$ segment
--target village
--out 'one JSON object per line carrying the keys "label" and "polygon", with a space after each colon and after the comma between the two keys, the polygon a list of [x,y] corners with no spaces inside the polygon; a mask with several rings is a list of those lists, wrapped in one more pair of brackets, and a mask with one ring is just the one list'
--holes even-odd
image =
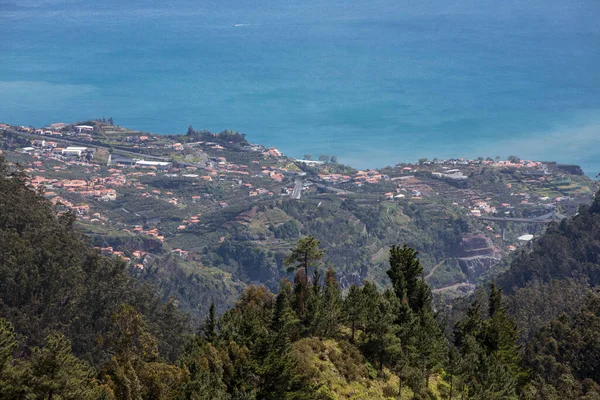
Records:
{"label": "village", "polygon": [[[588,202],[598,186],[573,166],[564,166],[554,163],[517,159],[458,159],[426,161],[374,170],[356,170],[336,163],[288,158],[276,148],[222,140],[215,134],[211,140],[199,140],[181,135],[156,135],[132,131],[106,124],[75,124],[55,123],[43,128],[38,128],[0,124],[0,140],[3,156],[22,165],[29,176],[31,185],[64,211],[72,210],[88,232],[97,233],[117,231],[123,234],[142,235],[160,243],[162,247],[184,259],[190,257],[190,249],[183,248],[176,238],[203,225],[207,215],[249,204],[286,198],[293,200],[323,196],[354,197],[366,203],[446,202],[475,220],[485,217],[524,218],[537,209],[538,214],[557,209],[566,214],[574,214],[578,205]],[[137,268],[143,268],[148,251],[141,248],[124,250],[107,245],[97,247],[102,253],[120,256]],[[495,238],[504,238],[498,224],[480,220],[482,228]],[[506,243],[508,251],[514,251],[520,242]]]}

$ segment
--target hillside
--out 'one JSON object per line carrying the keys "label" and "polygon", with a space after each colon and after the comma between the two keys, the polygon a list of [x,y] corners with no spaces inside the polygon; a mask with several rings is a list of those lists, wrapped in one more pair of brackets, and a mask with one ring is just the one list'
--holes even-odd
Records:
{"label": "hillside", "polygon": [[[597,398],[600,389],[599,360],[600,349],[598,336],[600,326],[600,191],[591,204],[581,206],[575,216],[551,225],[542,236],[532,242],[530,247],[519,252],[510,262],[509,268],[497,277],[496,281],[504,290],[509,311],[517,325],[525,362],[532,380],[531,395],[538,399],[580,399]],[[486,304],[485,292],[476,295],[482,305]]]}
{"label": "hillside", "polygon": [[[218,134],[190,129],[187,135],[162,136],[128,130],[98,121],[86,121],[80,125],[70,124],[58,130],[0,126],[0,143],[6,159],[24,166],[33,186],[43,191],[46,198],[77,215],[77,225],[103,254],[121,257],[133,270],[133,274],[159,288],[163,300],[174,296],[184,310],[205,316],[210,300],[215,300],[221,313],[233,305],[236,297],[250,284],[261,283],[276,291],[281,277],[292,278],[283,265],[283,258],[301,236],[310,235],[320,240],[344,290],[368,278],[383,286],[390,246],[400,242],[419,249],[427,280],[436,294],[449,298],[470,292],[480,280],[495,276],[504,265],[499,260],[528,244],[523,235],[540,236],[552,215],[572,215],[580,204],[590,203],[598,184],[581,175],[577,168],[555,164],[512,159],[436,160],[361,172],[337,163],[334,156],[319,161],[290,159],[276,149],[252,144],[242,135],[228,130]],[[91,127],[91,131],[77,132],[75,126]]]}
{"label": "hillside", "polygon": [[596,195],[595,200],[589,205],[581,206],[574,217],[551,225],[542,237],[533,242],[529,250],[521,254],[513,260],[509,269],[498,277],[498,281],[508,292],[523,287],[529,282],[547,283],[554,280],[585,278],[591,286],[600,286],[600,260],[597,256],[600,252],[600,196]]}
{"label": "hillside", "polygon": [[[125,272],[126,263],[117,258],[109,258],[90,248],[76,229],[72,213],[57,212],[54,205],[32,189],[24,172],[10,167],[0,158],[0,397],[18,398],[96,399],[592,399],[600,397],[597,331],[600,329],[600,295],[582,292],[582,301],[568,304],[575,310],[570,317],[565,313],[550,323],[541,323],[529,339],[518,336],[528,321],[505,304],[525,310],[545,289],[531,285],[516,290],[515,294],[506,300],[501,290],[491,284],[482,301],[474,300],[466,314],[450,326],[440,325],[432,304],[432,292],[423,278],[424,269],[415,249],[392,245],[385,270],[388,288],[383,292],[372,282],[350,286],[347,295],[343,295],[334,269],[321,272],[327,255],[316,238],[303,237],[286,253],[282,262],[294,275],[294,281],[281,280],[276,296],[263,285],[247,285],[233,307],[218,318],[215,302],[197,333],[190,333],[184,317],[176,311],[173,303],[161,303],[149,288],[138,283]],[[600,194],[590,207],[582,207],[578,216],[559,224],[566,239],[578,238],[588,256],[599,255],[597,247],[586,245],[594,241],[598,230],[589,218],[597,218]],[[537,250],[518,256],[503,279],[523,268],[519,257],[528,257],[533,264],[544,253]],[[578,247],[567,247],[563,256],[579,258]],[[580,265],[581,271],[594,271],[598,262]],[[552,230],[538,241],[551,240],[557,233]],[[527,297],[517,301],[519,290],[530,290]]]}

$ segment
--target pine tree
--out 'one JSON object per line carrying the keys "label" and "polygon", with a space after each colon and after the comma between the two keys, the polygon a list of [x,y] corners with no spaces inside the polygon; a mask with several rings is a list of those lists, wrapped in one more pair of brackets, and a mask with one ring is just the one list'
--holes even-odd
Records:
{"label": "pine tree", "polygon": [[368,335],[371,335],[373,330],[377,329],[378,317],[374,312],[379,307],[381,294],[379,292],[376,286],[373,282],[369,281],[365,281],[361,289],[362,298],[365,311],[365,317],[363,325],[364,332]]}
{"label": "pine tree", "polygon": [[30,387],[37,398],[74,400],[83,399],[96,399],[99,394],[99,389],[93,377],[94,371],[88,364],[79,360],[71,353],[71,342],[61,334],[56,333],[48,336],[44,348],[37,347],[33,349],[30,359],[31,369]]}
{"label": "pine tree", "polygon": [[257,398],[266,399],[278,399],[285,398],[286,393],[291,390],[294,379],[293,369],[295,364],[289,354],[295,331],[296,332],[299,321],[291,307],[290,302],[292,293],[290,284],[286,281],[282,281],[280,291],[276,299],[273,319],[271,325],[272,332],[268,352],[261,365],[260,370],[260,380]]}
{"label": "pine tree", "polygon": [[420,391],[428,386],[430,376],[436,368],[440,366],[445,357],[447,346],[440,328],[433,314],[431,305],[432,301],[431,291],[425,281],[423,274],[423,268],[418,258],[418,252],[404,245],[403,247],[393,246],[390,251],[390,268],[387,273],[391,280],[393,288],[397,296],[402,300],[402,304],[398,307],[396,322],[401,326],[398,330],[398,335],[403,344],[404,358],[410,360],[408,363],[418,368],[419,379],[414,380],[413,390]]}
{"label": "pine tree", "polygon": [[366,340],[363,345],[364,351],[368,358],[375,362],[381,371],[384,365],[394,363],[401,353],[400,341],[396,334],[397,327],[394,323],[397,317],[398,309],[400,303],[393,290],[388,290],[381,295],[377,289],[374,283],[366,281],[362,289],[366,311],[364,327],[366,335]]}
{"label": "pine tree", "polygon": [[311,297],[310,291],[309,272],[309,268],[312,266],[316,268],[320,263],[324,255],[323,251],[320,247],[320,242],[313,237],[309,236],[300,239],[290,254],[284,259],[284,263],[288,268],[288,272],[297,271],[295,278],[294,301],[294,308],[296,312],[306,326],[308,322],[313,316],[309,316],[308,303]]}
{"label": "pine tree", "polygon": [[290,255],[284,259],[284,263],[288,268],[289,272],[300,269],[304,269],[304,276],[306,280],[306,286],[308,286],[309,269],[311,266],[316,267],[319,265],[324,255],[323,251],[320,247],[320,242],[315,238],[311,236],[308,236],[300,239]]}
{"label": "pine tree", "polygon": [[208,342],[213,342],[217,339],[217,335],[216,326],[217,326],[216,315],[214,300],[211,304],[209,311],[209,314],[205,321],[202,329],[204,338]]}
{"label": "pine tree", "polygon": [[235,307],[223,314],[219,320],[219,338],[223,340],[233,340],[241,346],[245,346],[254,354],[258,349],[263,347],[265,338],[269,336],[275,302],[275,296],[264,286],[249,285],[242,293]]}
{"label": "pine tree", "polygon": [[489,319],[486,324],[485,337],[483,342],[488,354],[494,354],[501,363],[507,367],[518,381],[522,383],[527,375],[522,366],[522,356],[520,347],[518,344],[518,334],[517,327],[513,320],[509,318],[507,310],[503,303],[502,296],[502,290],[497,288],[493,282],[490,287],[489,304]]}
{"label": "pine tree", "polygon": [[518,336],[515,325],[508,317],[506,309],[503,304],[501,290],[492,284],[490,289],[488,319],[484,321],[481,317],[481,306],[475,301],[471,306],[464,321],[459,322],[455,328],[455,343],[460,351],[461,359],[461,370],[465,387],[470,399],[517,399],[517,388],[523,384],[526,374],[521,365],[521,355],[517,342]]}
{"label": "pine tree", "polygon": [[351,342],[355,344],[355,338],[356,332],[362,325],[366,315],[365,303],[363,294],[360,288],[356,285],[352,285],[349,290],[348,294],[344,300],[343,305],[343,311],[345,322],[349,324],[351,329]]}
{"label": "pine tree", "polygon": [[342,298],[338,283],[336,279],[334,270],[329,268],[325,277],[325,284],[323,296],[322,320],[320,332],[323,337],[333,337],[338,333],[342,310]]}
{"label": "pine tree", "polygon": [[448,359],[446,371],[447,371],[450,387],[449,386],[448,400],[452,400],[457,387],[462,387],[459,381],[461,368],[460,362],[461,360],[460,355],[456,347],[452,346],[448,352]]}
{"label": "pine tree", "polygon": [[13,355],[17,347],[17,341],[12,325],[4,319],[0,319],[0,398],[4,399],[17,398],[23,398],[25,389],[23,386],[24,376],[22,368],[18,368],[22,365],[15,365],[15,361]]}
{"label": "pine tree", "polygon": [[296,336],[297,326],[299,322],[297,315],[291,307],[292,293],[291,284],[286,280],[282,280],[279,293],[276,298],[273,316],[270,328],[273,333],[273,338],[271,347],[279,351],[287,348],[287,347]]}
{"label": "pine tree", "polygon": [[7,375],[7,371],[9,370],[12,364],[13,358],[13,353],[17,345],[15,334],[12,325],[4,319],[0,319],[0,377]]}
{"label": "pine tree", "polygon": [[305,325],[309,317],[308,303],[311,296],[311,292],[309,284],[309,281],[305,278],[305,274],[304,270],[299,270],[296,274],[294,278],[294,285],[292,301],[292,306],[297,315],[300,319]]}
{"label": "pine tree", "polygon": [[154,399],[165,399],[178,396],[182,390],[185,376],[184,371],[177,367],[163,363],[159,355],[157,339],[147,331],[146,324],[141,314],[134,308],[128,305],[122,305],[118,311],[113,315],[111,330],[106,336],[105,340],[113,355],[105,368],[115,395],[118,399],[135,400],[148,398],[151,393]]}
{"label": "pine tree", "polygon": [[398,326],[394,324],[400,306],[400,302],[393,290],[388,289],[381,296],[377,312],[380,322],[374,335],[375,340],[379,349],[379,366],[381,371],[384,364],[391,365],[396,365],[398,360],[402,358],[403,354],[400,340],[398,336]]}
{"label": "pine tree", "polygon": [[224,400],[228,398],[227,393],[227,388],[224,382],[224,364],[218,349],[198,336],[196,336],[188,344],[179,361],[179,365],[190,373],[182,389],[186,399],[205,400]]}
{"label": "pine tree", "polygon": [[411,309],[415,311],[419,309],[419,290],[420,282],[423,272],[423,268],[417,256],[418,252],[411,248],[405,245],[401,248],[395,245],[390,250],[390,259],[389,257],[390,268],[387,272],[397,297],[403,301],[407,301]]}
{"label": "pine tree", "polygon": [[307,304],[307,315],[305,328],[308,334],[312,336],[319,336],[323,317],[323,299],[322,288],[320,283],[321,279],[321,272],[315,267],[311,284],[312,284]]}
{"label": "pine tree", "polygon": [[415,344],[415,348],[417,356],[416,363],[420,370],[421,376],[424,381],[426,389],[429,384],[429,379],[433,372],[441,366],[446,357],[447,345],[446,341],[439,326],[432,313],[426,309],[419,312],[415,332],[416,339]]}
{"label": "pine tree", "polygon": [[465,320],[458,322],[454,329],[454,344],[464,352],[470,350],[466,347],[469,345],[468,338],[471,337],[475,339],[479,342],[483,341],[484,325],[481,316],[481,304],[475,300],[468,309]]}

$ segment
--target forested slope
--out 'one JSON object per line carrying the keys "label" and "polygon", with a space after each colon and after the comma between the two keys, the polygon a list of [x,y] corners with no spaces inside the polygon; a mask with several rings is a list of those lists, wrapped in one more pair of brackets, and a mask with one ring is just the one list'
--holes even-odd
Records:
{"label": "forested slope", "polygon": [[507,299],[511,313],[518,324],[527,366],[530,370],[536,398],[545,399],[577,398],[594,399],[599,398],[600,366],[600,192],[591,205],[580,207],[577,215],[550,226],[543,236],[532,243],[531,248],[515,257],[507,271],[498,277],[497,281],[509,295]]}
{"label": "forested slope", "polygon": [[[534,285],[526,281],[507,301],[496,284],[486,288],[483,299],[472,302],[467,313],[450,327],[441,326],[417,251],[407,246],[392,246],[387,266],[387,289],[382,291],[371,281],[351,286],[344,297],[334,270],[323,265],[325,254],[317,239],[303,236],[281,262],[295,274],[293,282],[282,280],[275,295],[266,286],[248,285],[233,308],[217,317],[214,303],[199,332],[189,332],[186,321],[173,304],[160,302],[150,289],[129,276],[120,260],[99,256],[74,229],[70,214],[58,215],[51,204],[27,186],[27,177],[0,161],[0,399],[299,399],[549,399],[600,399],[598,376],[600,361],[600,296],[587,289],[573,303],[567,295],[587,286],[587,281],[539,279]],[[531,316],[518,296],[527,293],[532,299],[549,288],[551,293],[566,293],[552,304],[556,313],[571,307],[572,315],[561,315],[550,323],[551,313],[529,327],[529,335],[523,336],[524,316]],[[597,218],[598,200],[573,220],[561,223],[556,232],[574,226],[561,234],[595,238],[578,230],[594,227],[586,218]],[[579,260],[583,253],[590,258],[598,248],[588,245],[583,252],[568,248],[564,256]],[[574,260],[575,267],[587,272],[594,271],[594,261],[580,267]],[[511,269],[506,276],[527,276]],[[530,264],[517,259],[512,268]],[[521,257],[535,257],[537,248]]]}
{"label": "forested slope", "polygon": [[553,223],[546,231],[544,235],[532,243],[531,249],[513,260],[510,268],[497,279],[498,283],[508,291],[512,292],[516,288],[524,287],[528,282],[550,282],[551,280],[571,278],[575,279],[584,278],[589,280],[590,285],[596,286],[600,284],[600,196],[596,195],[594,202],[590,205],[580,207],[578,214],[572,218],[565,219],[559,223]]}

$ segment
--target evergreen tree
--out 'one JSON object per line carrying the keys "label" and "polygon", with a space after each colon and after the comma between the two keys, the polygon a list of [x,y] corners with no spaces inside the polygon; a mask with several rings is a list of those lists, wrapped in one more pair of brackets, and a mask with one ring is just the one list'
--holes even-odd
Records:
{"label": "evergreen tree", "polygon": [[335,337],[339,329],[339,326],[341,322],[342,306],[342,298],[338,283],[336,279],[334,270],[329,268],[325,276],[325,284],[323,296],[323,300],[321,324],[319,331],[322,337]]}
{"label": "evergreen tree", "polygon": [[452,346],[448,352],[448,358],[447,369],[449,383],[450,387],[449,386],[448,400],[452,400],[454,395],[456,391],[456,387],[461,387],[459,380],[461,367],[460,362],[461,360],[460,355],[456,347]]}
{"label": "evergreen tree", "polygon": [[225,313],[219,320],[218,325],[220,329],[219,334],[220,339],[229,341],[233,340],[241,346],[245,346],[254,354],[264,345],[265,338],[269,336],[273,315],[273,310],[275,303],[275,297],[266,287],[251,285],[246,288],[242,293],[235,307]]}
{"label": "evergreen tree", "polygon": [[310,290],[310,284],[308,276],[310,266],[318,267],[324,255],[323,251],[319,246],[319,241],[313,237],[309,236],[300,239],[292,251],[284,260],[284,264],[288,266],[288,272],[296,270],[294,296],[294,308],[296,312],[305,325],[308,325],[308,320],[315,316],[309,315],[308,304],[311,297]]}
{"label": "evergreen tree", "polygon": [[179,361],[179,365],[190,373],[182,389],[186,399],[203,400],[224,400],[228,398],[227,393],[227,388],[224,382],[224,366],[219,351],[210,343],[197,336],[187,345]]}
{"label": "evergreen tree", "polygon": [[418,252],[411,248],[405,245],[401,248],[395,245],[390,249],[390,259],[389,257],[390,268],[387,272],[397,297],[402,301],[406,301],[413,311],[417,311],[420,307],[419,300],[423,300],[420,297],[423,293],[419,290],[422,285],[421,280],[423,272],[423,268],[417,256]]}
{"label": "evergreen tree", "polygon": [[393,246],[390,251],[390,269],[386,272],[390,278],[395,294],[403,301],[397,310],[396,321],[400,326],[397,333],[402,342],[403,356],[415,369],[412,373],[413,378],[412,390],[419,391],[425,390],[428,386],[430,376],[437,368],[441,366],[446,354],[447,345],[431,308],[432,297],[430,289],[426,283],[423,274],[423,268],[418,258],[418,252],[404,245],[403,247]]}
{"label": "evergreen tree", "polygon": [[292,306],[294,310],[302,322],[306,325],[307,321],[309,318],[309,313],[308,306],[309,300],[312,296],[309,283],[305,276],[304,270],[299,270],[296,274],[294,278],[294,285],[292,302]]}
{"label": "evergreen tree", "polygon": [[518,344],[518,333],[516,325],[508,316],[508,313],[502,299],[502,291],[491,283],[489,299],[489,320],[487,321],[485,334],[484,345],[488,353],[494,353],[498,360],[507,367],[517,380],[522,384],[527,375],[522,367],[522,356],[520,347]]}
{"label": "evergreen tree", "polygon": [[94,371],[88,364],[79,360],[72,354],[70,341],[61,334],[55,333],[47,336],[44,348],[34,347],[30,359],[30,387],[36,398],[73,400],[86,399],[96,399],[100,393],[99,389],[93,377]]}
{"label": "evergreen tree", "polygon": [[419,369],[422,378],[426,389],[429,385],[429,379],[433,372],[441,366],[445,360],[447,348],[447,343],[435,318],[431,312],[426,310],[421,310],[418,316],[415,332],[416,339],[415,344],[416,356],[415,364]]}
{"label": "evergreen tree", "polygon": [[290,342],[296,338],[297,327],[299,320],[293,309],[291,308],[292,292],[291,284],[286,280],[282,280],[279,293],[276,298],[272,321],[270,327],[274,335],[271,348],[279,351],[287,348]]}
{"label": "evergreen tree", "polygon": [[25,378],[23,369],[15,361],[13,355],[17,347],[17,341],[12,325],[4,319],[0,319],[0,398],[5,399],[16,398],[24,398],[27,392],[23,385]]}
{"label": "evergreen tree", "polygon": [[311,266],[316,267],[319,265],[324,255],[323,251],[320,247],[320,242],[315,238],[311,236],[308,236],[300,239],[292,251],[293,252],[284,259],[284,264],[288,266],[288,272],[301,269],[304,271],[304,276],[306,280],[306,285],[308,288],[308,279],[309,269]]}
{"label": "evergreen tree", "polygon": [[133,307],[126,305],[122,305],[118,312],[112,318],[113,324],[105,339],[110,349],[114,354],[106,365],[106,372],[110,379],[110,386],[118,399],[134,400],[150,398],[165,400],[180,395],[184,386],[185,372],[176,366],[164,363],[160,357],[156,338],[148,332],[142,315]]}
{"label": "evergreen tree", "polygon": [[294,380],[294,362],[289,354],[293,337],[298,325],[299,321],[291,307],[290,303],[291,295],[291,287],[288,282],[283,281],[281,285],[280,292],[276,298],[275,309],[271,325],[272,331],[268,354],[262,363],[260,370],[261,376],[257,398],[264,399],[278,399],[285,398],[286,394],[292,389]]}
{"label": "evergreen tree", "polygon": [[372,331],[376,329],[379,318],[374,312],[380,305],[380,301],[381,295],[378,290],[376,286],[373,282],[369,281],[365,281],[361,289],[362,297],[363,302],[365,310],[365,317],[363,325],[363,330],[367,335],[371,335]]}
{"label": "evergreen tree", "polygon": [[[377,293],[376,298],[370,289],[366,294],[367,298],[373,298],[375,307],[369,309],[367,316],[365,329],[367,333],[367,340],[364,346],[367,354],[372,359],[376,361],[380,371],[383,369],[384,364],[393,365],[398,360],[402,353],[400,340],[397,335],[397,326],[393,323],[396,319],[399,305],[399,301],[394,292],[390,290],[388,290],[382,294]],[[368,304],[371,301],[367,300]]]}
{"label": "evergreen tree", "polygon": [[217,324],[216,319],[216,314],[214,301],[212,301],[211,304],[208,317],[206,319],[202,329],[204,338],[207,342],[214,342],[217,338],[217,333],[216,328]]}
{"label": "evergreen tree", "polygon": [[517,379],[510,369],[497,358],[495,354],[489,354],[483,353],[474,366],[476,374],[476,379],[468,379],[466,389],[470,400],[517,400],[519,397],[517,393]]}
{"label": "evergreen tree", "polygon": [[465,390],[471,399],[517,399],[517,389],[523,385],[526,374],[522,367],[520,350],[517,344],[518,336],[515,325],[508,317],[506,309],[503,305],[501,291],[491,284],[489,299],[488,320],[481,319],[481,307],[476,301],[472,304],[464,321],[459,322],[455,328],[455,343],[460,351],[462,359],[462,372]]}
{"label": "evergreen tree", "polygon": [[484,326],[481,316],[481,306],[478,301],[474,301],[469,308],[467,312],[466,317],[463,321],[459,321],[454,328],[454,345],[463,350],[463,352],[471,350],[468,347],[469,343],[467,342],[470,336],[479,342],[483,342]]}
{"label": "evergreen tree", "polygon": [[323,299],[322,288],[320,282],[321,278],[321,274],[316,267],[313,274],[312,284],[307,304],[307,315],[305,328],[308,334],[312,336],[320,335],[320,330],[323,317]]}
{"label": "evergreen tree", "polygon": [[362,290],[357,285],[351,285],[347,295],[343,303],[343,311],[345,322],[350,324],[351,334],[351,342],[355,344],[355,338],[356,332],[362,325],[366,316],[366,310],[364,298]]}

